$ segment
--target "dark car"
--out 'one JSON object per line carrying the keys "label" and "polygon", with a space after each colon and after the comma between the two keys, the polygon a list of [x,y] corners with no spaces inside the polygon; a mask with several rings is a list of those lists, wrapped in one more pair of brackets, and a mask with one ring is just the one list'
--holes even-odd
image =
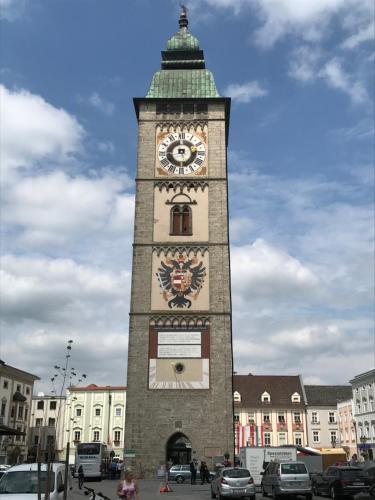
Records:
{"label": "dark car", "polygon": [[370,485],[369,478],[362,468],[346,466],[332,466],[327,468],[324,472],[312,475],[313,495],[326,494],[335,499],[342,496],[351,496],[363,491],[367,491]]}

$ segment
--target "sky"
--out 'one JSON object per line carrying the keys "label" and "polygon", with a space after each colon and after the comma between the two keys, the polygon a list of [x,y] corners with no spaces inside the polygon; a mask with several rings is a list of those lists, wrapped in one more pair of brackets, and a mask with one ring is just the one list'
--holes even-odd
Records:
{"label": "sky", "polygon": [[[374,102],[374,13],[372,0],[186,0],[190,28],[205,52],[206,66],[213,72],[220,95],[232,97],[228,153],[234,369],[239,374],[301,374],[306,384],[345,384],[357,374],[374,368]],[[74,383],[85,373],[85,382],[100,385],[126,385],[126,374],[137,137],[137,125],[132,98],[145,96],[168,39],[178,30],[179,2],[174,0],[0,0],[1,159],[1,360],[41,377],[35,389],[49,393],[56,366],[64,366],[67,342],[72,339],[69,362],[77,374]],[[62,384],[61,372],[54,383]]]}

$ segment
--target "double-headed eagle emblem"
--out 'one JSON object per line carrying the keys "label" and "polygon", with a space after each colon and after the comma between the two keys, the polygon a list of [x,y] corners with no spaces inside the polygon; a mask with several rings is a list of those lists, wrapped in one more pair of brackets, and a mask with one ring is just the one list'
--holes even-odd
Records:
{"label": "double-headed eagle emblem", "polygon": [[190,308],[192,303],[189,297],[196,299],[203,285],[206,274],[206,270],[202,262],[198,262],[196,257],[191,258],[185,257],[180,253],[177,259],[167,258],[160,265],[156,274],[165,299],[167,301],[170,308]]}

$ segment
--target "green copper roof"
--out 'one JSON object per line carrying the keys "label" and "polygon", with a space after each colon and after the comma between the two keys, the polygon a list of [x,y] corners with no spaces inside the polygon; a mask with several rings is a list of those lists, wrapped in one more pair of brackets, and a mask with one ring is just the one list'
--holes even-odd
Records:
{"label": "green copper roof", "polygon": [[165,98],[188,97],[196,98],[209,97],[219,97],[212,73],[208,70],[204,69],[188,69],[184,70],[162,70],[155,73],[149,90],[146,97],[157,98]]}
{"label": "green copper roof", "polygon": [[179,21],[180,30],[168,40],[167,46],[167,50],[162,51],[162,60],[161,69],[154,74],[149,90],[146,97],[153,98],[191,98],[220,97],[216,87],[212,73],[205,68],[205,64],[203,50],[200,49],[198,40],[187,30],[188,22],[186,12],[186,8],[183,6]]}
{"label": "green copper roof", "polygon": [[178,32],[169,39],[167,43],[167,50],[199,50],[199,44],[198,39],[191,34],[186,28],[181,28],[179,32]]}

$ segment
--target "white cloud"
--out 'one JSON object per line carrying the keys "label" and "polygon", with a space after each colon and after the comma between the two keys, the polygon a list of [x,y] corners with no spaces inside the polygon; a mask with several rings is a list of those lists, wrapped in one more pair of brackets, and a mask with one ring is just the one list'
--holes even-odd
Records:
{"label": "white cloud", "polygon": [[115,148],[114,144],[110,141],[104,141],[98,143],[98,148],[100,152],[106,153],[113,154],[115,150]]}
{"label": "white cloud", "polygon": [[0,19],[4,19],[8,21],[13,21],[19,17],[23,12],[26,4],[26,0],[0,0]]}
{"label": "white cloud", "polygon": [[88,103],[93,107],[99,110],[105,114],[108,115],[112,115],[114,110],[114,104],[109,101],[106,100],[100,96],[97,92],[93,92],[88,98]]}
{"label": "white cloud", "polygon": [[349,74],[345,72],[339,59],[333,58],[325,64],[319,75],[327,81],[328,85],[333,88],[338,89],[349,95],[353,102],[360,103],[367,101],[368,97],[365,87],[360,81],[355,81]]}
{"label": "white cloud", "polygon": [[71,239],[83,240],[84,234],[106,233],[110,230],[121,230],[121,235],[130,234],[132,230],[134,199],[133,195],[123,193],[124,188],[130,186],[130,181],[126,174],[119,171],[106,174],[99,178],[71,177],[59,170],[49,174],[19,179],[17,183],[7,191],[3,212],[3,222],[19,228],[22,243],[32,247],[48,245],[61,246]]}
{"label": "white cloud", "polygon": [[375,27],[373,22],[365,26],[361,27],[358,31],[347,38],[341,45],[342,48],[349,49],[353,49],[362,43],[373,40],[374,36]]}
{"label": "white cloud", "polygon": [[228,85],[224,91],[224,94],[230,96],[233,101],[243,103],[248,103],[255,99],[260,97],[264,97],[268,92],[260,86],[260,84],[256,81],[251,81],[246,83],[242,84],[233,83]]}
{"label": "white cloud", "polygon": [[310,82],[315,80],[318,66],[321,56],[320,51],[307,45],[302,45],[304,46],[299,47],[292,52],[290,59],[289,69],[288,73],[290,77],[302,82]]}
{"label": "white cloud", "polygon": [[0,84],[0,99],[2,111],[2,117],[0,127],[0,132],[2,140],[1,157],[2,173],[6,178],[10,168],[19,167],[29,167],[42,159],[53,158],[54,162],[64,161],[72,154],[79,150],[85,131],[75,118],[64,110],[55,107],[48,103],[41,97],[24,90],[10,90]]}
{"label": "white cloud", "polygon": [[311,270],[302,264],[295,258],[289,255],[283,250],[273,247],[261,239],[257,239],[254,244],[231,248],[231,266],[232,280],[235,293],[249,300],[269,298],[281,299],[295,297],[301,298],[301,294],[311,295],[318,285],[318,280]]}

